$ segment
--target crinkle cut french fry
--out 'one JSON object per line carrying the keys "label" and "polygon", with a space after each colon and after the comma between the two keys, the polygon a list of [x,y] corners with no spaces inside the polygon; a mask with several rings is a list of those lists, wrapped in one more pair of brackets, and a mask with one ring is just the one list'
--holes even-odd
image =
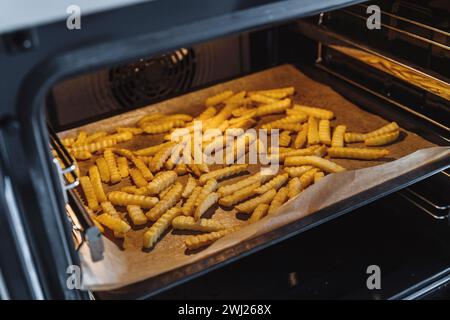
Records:
{"label": "crinkle cut french fry", "polygon": [[256,189],[256,193],[261,194],[263,194],[272,189],[277,190],[284,184],[285,184],[289,177],[288,173],[284,173],[276,176],[271,180],[263,185]]}
{"label": "crinkle cut french fry", "polygon": [[160,192],[173,184],[177,179],[177,173],[173,171],[164,171],[155,176],[155,177],[147,186],[148,193],[152,195],[158,194]]}
{"label": "crinkle cut french fry", "polygon": [[173,114],[166,116],[164,119],[164,121],[171,120],[180,120],[184,122],[189,122],[193,120],[193,117],[187,114]]}
{"label": "crinkle cut french fry", "polygon": [[291,86],[291,87],[280,88],[264,90],[260,90],[252,92],[249,92],[249,95],[256,94],[254,93],[260,94],[277,99],[280,99],[285,97],[289,95],[293,95],[295,92],[295,88]]}
{"label": "crinkle cut french fry", "polygon": [[165,196],[165,197],[146,213],[147,218],[152,221],[158,220],[161,215],[172,207],[180,200],[183,188],[180,182],[176,182],[171,188]]}
{"label": "crinkle cut french fry", "polygon": [[217,181],[214,179],[209,179],[204,186],[203,186],[201,191],[196,200],[195,205],[196,207],[200,205],[200,204],[207,196],[209,194],[213,192],[217,189],[218,185]]}
{"label": "crinkle cut french fry", "polygon": [[172,142],[165,142],[167,143],[160,144],[158,145],[145,148],[134,151],[134,154],[137,156],[153,156],[160,150],[164,148],[170,144],[172,144]]}
{"label": "crinkle cut french fry", "polygon": [[211,232],[221,230],[226,228],[217,220],[211,219],[199,219],[197,222],[192,216],[178,216],[172,220],[172,228],[180,230],[187,230],[207,232]]}
{"label": "crinkle cut french fry", "polygon": [[110,181],[110,175],[108,167],[105,159],[103,158],[105,157],[101,157],[96,159],[96,164],[100,173],[101,179],[104,183],[109,183]]}
{"label": "crinkle cut french fry", "polygon": [[389,133],[393,131],[398,131],[399,129],[399,127],[397,123],[396,122],[392,122],[378,129],[365,134],[365,139],[370,138],[383,134]]}
{"label": "crinkle cut french fry", "polygon": [[72,152],[72,156],[77,160],[87,160],[91,158],[92,156],[92,155],[89,151],[83,150],[79,151],[76,151]]}
{"label": "crinkle cut french fry", "polygon": [[366,146],[380,146],[388,144],[393,142],[398,139],[399,134],[399,130],[388,133],[379,135],[365,139],[364,142]]}
{"label": "crinkle cut french fry", "polygon": [[321,180],[324,176],[324,172],[319,171],[321,172],[316,172],[314,175],[314,183],[316,183]]}
{"label": "crinkle cut french fry", "polygon": [[195,211],[194,214],[194,218],[195,220],[199,220],[202,215],[217,202],[219,198],[219,194],[214,192],[212,192],[207,195],[198,206]]}
{"label": "crinkle cut french fry", "polygon": [[[335,129],[333,133],[331,144],[332,147],[342,147],[344,146],[344,135],[346,138],[347,134],[345,133],[346,131],[346,126],[344,125],[338,125]],[[347,143],[347,139],[345,139],[345,140]]]}
{"label": "crinkle cut french fry", "polygon": [[151,122],[162,119],[165,115],[161,113],[154,113],[142,117],[137,123],[138,126],[140,126],[144,123],[149,122]]}
{"label": "crinkle cut french fry", "polygon": [[242,104],[242,102],[245,98],[246,94],[246,91],[241,91],[233,95],[225,100],[224,101],[225,104]]}
{"label": "crinkle cut french fry", "polygon": [[239,190],[232,194],[227,196],[223,197],[219,200],[219,204],[223,206],[230,207],[234,205],[247,199],[256,194],[256,189],[260,186],[260,182],[256,182]]}
{"label": "crinkle cut french fry", "polygon": [[87,133],[84,131],[80,131],[78,134],[78,135],[75,142],[74,141],[74,146],[79,146],[85,144],[87,137]]}
{"label": "crinkle cut french fry", "polygon": [[117,159],[117,163],[120,176],[123,178],[124,178],[128,177],[129,173],[128,161],[126,157],[118,157]]}
{"label": "crinkle cut french fry", "polygon": [[[297,166],[310,165],[321,169],[326,172],[332,173],[345,171],[345,168],[329,160],[315,156],[294,156],[292,157],[287,157],[284,162],[284,166]],[[334,148],[329,148],[328,151],[329,153],[329,150]]]}
{"label": "crinkle cut french fry", "polygon": [[248,164],[240,164],[236,165],[233,165],[229,167],[225,167],[217,170],[212,171],[208,173],[202,174],[199,179],[200,184],[205,184],[208,180],[212,179],[219,180],[230,177],[234,175],[236,175],[246,171],[248,167]]}
{"label": "crinkle cut french fry", "polygon": [[120,127],[116,128],[116,130],[118,133],[129,132],[133,134],[134,135],[138,135],[143,133],[143,129],[142,128],[134,127]]}
{"label": "crinkle cut french fry", "polygon": [[190,175],[189,174],[188,180],[183,191],[182,196],[184,198],[188,198],[192,193],[194,189],[197,185],[197,180]]}
{"label": "crinkle cut french fry", "polygon": [[251,102],[252,101],[258,103],[267,104],[271,104],[277,102],[278,100],[261,94],[255,93],[254,93],[250,95]]}
{"label": "crinkle cut french fry", "polygon": [[[244,106],[242,107],[237,108],[232,111],[232,115],[235,117],[241,117],[248,113],[248,112],[252,110],[251,108],[245,107]],[[233,120],[232,118],[231,120]]]}
{"label": "crinkle cut french fry", "polygon": [[205,120],[212,118],[215,115],[217,111],[215,107],[208,107],[195,119],[200,121]]}
{"label": "crinkle cut french fry", "polygon": [[262,203],[266,203],[266,204],[270,203],[276,194],[276,190],[272,189],[261,195],[259,196],[251,199],[245,202],[239,204],[235,206],[236,210],[239,212],[244,213],[251,214],[258,205]]}
{"label": "crinkle cut french fry", "polygon": [[156,242],[165,230],[170,226],[173,219],[181,214],[181,210],[177,207],[173,207],[162,215],[144,234],[144,239],[143,243],[145,248],[149,248],[153,247]]}
{"label": "crinkle cut french fry", "polygon": [[274,214],[276,210],[284,204],[288,199],[288,188],[286,187],[282,187],[284,188],[280,188],[276,195],[274,197],[270,204],[268,211],[268,215],[270,215]]}
{"label": "crinkle cut french fry", "polygon": [[142,160],[136,157],[133,157],[132,162],[141,173],[145,180],[149,181],[153,179],[153,175],[149,169]]}
{"label": "crinkle cut french fry", "polygon": [[217,192],[223,197],[230,195],[246,187],[255,183],[261,183],[259,184],[265,183],[265,182],[273,177],[273,175],[265,174],[264,175],[259,172],[251,176],[241,180],[235,183],[223,186],[220,187]]}
{"label": "crinkle cut french fry", "polygon": [[85,195],[88,206],[91,210],[95,211],[97,210],[99,205],[98,202],[95,192],[90,179],[88,176],[84,176],[79,178],[81,186]]}
{"label": "crinkle cut french fry", "polygon": [[279,136],[279,145],[282,147],[288,147],[290,145],[291,141],[291,137],[290,135],[291,131],[283,131]]}
{"label": "crinkle cut french fry", "polygon": [[155,154],[150,163],[149,166],[150,171],[154,173],[160,170],[164,164],[171,155],[174,148],[176,144],[174,143],[170,143]]}
{"label": "crinkle cut french fry", "polygon": [[296,149],[303,148],[307,141],[308,128],[308,124],[303,124],[303,128],[302,129],[297,135],[294,141],[293,147]]}
{"label": "crinkle cut french fry", "polygon": [[132,180],[135,185],[140,188],[142,187],[146,187],[148,184],[147,180],[144,178],[140,170],[139,170],[135,168],[131,168],[129,172]]}
{"label": "crinkle cut french fry", "polygon": [[308,129],[307,140],[309,145],[312,145],[320,143],[320,140],[318,128],[318,124],[317,119],[311,116],[308,120]]}
{"label": "crinkle cut french fry", "polygon": [[190,170],[190,172],[194,174],[195,176],[199,177],[203,174],[202,173],[196,164],[192,163],[191,163],[187,165]]}
{"label": "crinkle cut french fry", "polygon": [[266,115],[280,113],[282,113],[291,106],[291,100],[287,98],[276,102],[271,104],[263,105],[259,106],[256,110],[256,116],[260,117]]}
{"label": "crinkle cut french fry", "polygon": [[[362,142],[366,139],[366,135],[362,133],[358,133],[348,132],[347,134],[346,132],[344,138],[346,143]],[[342,147],[345,145],[339,145],[335,144],[337,145],[331,145],[334,147]]]}
{"label": "crinkle cut french fry", "polygon": [[145,195],[146,193],[147,192],[142,192],[141,194],[140,190],[145,188],[139,188],[135,186],[124,186],[120,188],[120,191],[127,193],[141,195]]}
{"label": "crinkle cut french fry", "polygon": [[326,145],[330,145],[331,144],[331,140],[330,121],[328,120],[323,120],[323,119],[319,121],[319,136],[320,142]]}
{"label": "crinkle cut french fry", "polygon": [[127,149],[123,148],[112,148],[112,151],[116,154],[120,156],[122,156],[126,158],[131,161],[133,161],[132,160],[134,156],[133,152]]}
{"label": "crinkle cut french fry", "polygon": [[70,147],[75,143],[75,139],[73,138],[63,138],[65,139],[61,139],[61,143],[62,142],[64,146],[69,147]]}
{"label": "crinkle cut french fry", "polygon": [[116,216],[114,216],[104,213],[105,214],[98,215],[96,218],[97,221],[108,228],[119,234],[122,234],[128,232],[131,228],[127,223],[120,218]]}
{"label": "crinkle cut french fry", "polygon": [[130,132],[121,132],[123,133],[118,133],[110,135],[105,136],[96,140],[98,142],[106,141],[110,140],[114,140],[118,143],[119,143],[131,140],[133,138],[133,134]]}
{"label": "crinkle cut french fry", "polygon": [[107,201],[106,195],[105,195],[101,180],[100,175],[98,168],[94,165],[89,168],[89,176],[98,202],[102,202]]}
{"label": "crinkle cut french fry", "polygon": [[124,192],[118,191],[113,191],[108,194],[108,198],[111,203],[115,205],[125,206],[130,205],[137,205],[143,208],[149,209],[155,206],[159,202],[158,198],[154,197],[148,197],[143,195],[139,195],[129,194]]}
{"label": "crinkle cut french fry", "polygon": [[100,150],[111,147],[118,143],[116,139],[106,139],[89,144],[79,145],[81,146],[76,146],[72,148],[72,152],[87,151],[93,153]]}
{"label": "crinkle cut french fry", "polygon": [[180,120],[171,120],[166,122],[144,123],[144,124],[142,128],[146,134],[157,134],[164,133],[169,131],[174,127],[182,125],[184,122]]}
{"label": "crinkle cut french fry", "polygon": [[291,179],[288,184],[288,195],[289,199],[291,199],[298,195],[302,190],[302,188],[300,180],[298,177],[294,177],[296,178]]}
{"label": "crinkle cut french fry", "polygon": [[144,214],[141,208],[142,207],[140,207],[136,205],[128,205],[127,208],[128,213],[134,225],[142,225],[147,223],[147,218]]}
{"label": "crinkle cut french fry", "polygon": [[387,149],[380,149],[358,148],[334,147],[328,149],[328,153],[330,157],[337,158],[362,159],[360,160],[373,160],[385,157],[390,153]]}
{"label": "crinkle cut french fry", "polygon": [[96,132],[86,137],[84,144],[88,144],[93,142],[97,140],[106,136],[107,136],[107,132],[105,131],[98,131],[100,132]]}
{"label": "crinkle cut french fry", "polygon": [[193,191],[189,197],[186,201],[182,208],[182,213],[187,216],[193,215],[195,208],[195,203],[202,189],[202,187],[198,186],[196,187],[195,187]]}
{"label": "crinkle cut french fry", "polygon": [[110,182],[114,184],[117,183],[121,181],[121,177],[117,167],[116,160],[114,154],[111,149],[106,149],[104,152],[104,156],[110,175]]}
{"label": "crinkle cut french fry", "polygon": [[313,168],[312,166],[304,165],[305,166],[293,167],[288,167],[284,168],[284,172],[285,170],[289,175],[291,177],[299,177],[301,176],[309,170]]}
{"label": "crinkle cut french fry", "polygon": [[313,183],[314,181],[315,174],[320,170],[316,168],[314,168],[307,171],[307,172],[300,177],[300,181],[302,189],[305,189]]}
{"label": "crinkle cut french fry", "polygon": [[207,107],[214,106],[215,106],[223,102],[234,94],[233,91],[229,90],[227,90],[210,97],[206,99],[205,104]]}
{"label": "crinkle cut french fry", "polygon": [[265,124],[260,127],[263,129],[268,129],[266,130],[277,128],[279,128],[279,125],[290,124],[298,124],[307,121],[308,117],[306,114],[294,114],[296,115],[291,115]]}
{"label": "crinkle cut french fry", "polygon": [[273,128],[270,130],[274,129],[287,130],[297,132],[301,131],[303,129],[303,125],[299,123],[280,123],[282,124],[272,125]]}
{"label": "crinkle cut french fry", "polygon": [[185,239],[185,244],[187,248],[187,249],[192,250],[207,246],[211,244],[221,238],[229,234],[238,230],[238,227],[232,227],[234,228],[229,228],[205,234],[198,235],[194,235],[190,236]]}
{"label": "crinkle cut french fry", "polygon": [[159,198],[161,199],[170,191],[171,187],[170,185],[169,187],[168,187],[159,193]]}
{"label": "crinkle cut french fry", "polygon": [[138,158],[142,160],[146,165],[150,165],[149,164],[151,161],[153,157],[149,156],[138,156]]}
{"label": "crinkle cut french fry", "polygon": [[251,223],[257,222],[258,221],[264,217],[267,213],[270,205],[263,203],[257,206],[253,212],[249,220],[247,220]]}
{"label": "crinkle cut french fry", "polygon": [[293,109],[307,114],[312,117],[318,118],[319,119],[330,120],[334,118],[334,114],[332,111],[320,108],[312,107],[301,105],[294,105]]}
{"label": "crinkle cut french fry", "polygon": [[174,171],[180,176],[183,175],[187,173],[187,168],[186,164],[182,163],[175,165]]}
{"label": "crinkle cut french fry", "polygon": [[101,202],[101,204],[100,204],[103,211],[105,213],[115,217],[120,217],[119,213],[117,212],[115,208],[112,204],[112,203],[108,201],[103,201],[105,202]]}

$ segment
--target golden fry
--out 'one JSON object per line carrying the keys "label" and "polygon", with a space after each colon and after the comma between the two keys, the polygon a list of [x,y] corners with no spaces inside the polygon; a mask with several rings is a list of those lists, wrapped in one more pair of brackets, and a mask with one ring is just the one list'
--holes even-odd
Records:
{"label": "golden fry", "polygon": [[146,214],[149,220],[154,221],[158,220],[161,215],[172,207],[180,200],[183,188],[180,182],[176,182],[171,188],[165,196],[165,197],[160,200],[153,208],[149,210]]}
{"label": "golden fry", "polygon": [[308,128],[308,124],[303,124],[303,126],[302,130],[298,133],[296,138],[294,141],[293,147],[296,149],[303,148],[307,141]]}
{"label": "golden fry", "polygon": [[241,180],[235,183],[223,186],[220,187],[217,192],[223,197],[234,193],[246,187],[255,183],[259,183],[260,184],[265,183],[265,182],[273,177],[273,175],[265,174],[264,175],[259,172],[251,176]]}
{"label": "golden fry", "polygon": [[388,144],[393,142],[398,139],[399,134],[399,130],[388,133],[379,135],[365,139],[364,142],[366,146],[380,146]]}
{"label": "golden fry", "polygon": [[106,160],[102,157],[96,159],[96,164],[98,168],[101,178],[101,180],[105,183],[109,183],[110,181],[110,175]]}
{"label": "golden fry", "polygon": [[[330,173],[346,171],[344,170],[346,169],[329,160],[321,158],[317,156],[295,156],[293,157],[287,157],[284,162],[284,166],[297,166],[310,165],[319,168],[324,171]],[[329,150],[334,148],[329,148],[328,151],[329,153]]]}
{"label": "golden fry", "polygon": [[95,192],[90,179],[88,176],[84,176],[79,178],[80,184],[85,195],[88,206],[91,210],[95,211],[97,210],[99,205],[98,202]]}
{"label": "golden fry", "polygon": [[164,148],[170,144],[172,144],[172,142],[165,142],[167,143],[160,144],[158,145],[145,148],[134,151],[134,154],[137,156],[153,156],[160,150]]}
{"label": "golden fry", "polygon": [[308,120],[308,129],[307,140],[309,145],[312,145],[320,143],[320,140],[318,128],[318,124],[316,118],[315,118],[311,116]]}
{"label": "golden fry", "polygon": [[154,179],[149,183],[148,182],[147,190],[148,188],[148,193],[152,195],[155,195],[159,193],[163,190],[172,185],[176,181],[178,176],[177,176],[176,172],[172,171],[165,171],[156,175]]}
{"label": "golden fry", "polygon": [[84,144],[88,144],[96,141],[103,137],[107,136],[107,132],[105,131],[100,131],[92,134],[87,137],[86,138]]}
{"label": "golden fry", "polygon": [[291,131],[283,131],[279,136],[279,143],[280,147],[288,147],[290,145],[291,141],[291,135],[290,137]]}
{"label": "golden fry", "polygon": [[302,105],[294,105],[293,109],[307,114],[311,117],[317,118],[319,119],[330,120],[334,118],[334,114],[332,111],[320,108],[310,107]]}
{"label": "golden fry", "polygon": [[96,197],[99,202],[102,202],[107,201],[106,195],[105,195],[101,180],[100,175],[98,168],[94,165],[89,168],[89,174],[90,178]]}
{"label": "golden fry", "polygon": [[96,216],[96,220],[103,225],[116,232],[119,234],[122,234],[128,232],[131,228],[128,224],[119,217],[110,215],[105,213],[100,215]]}
{"label": "golden fry", "polygon": [[73,145],[75,146],[79,146],[85,144],[86,142],[87,137],[87,133],[84,131],[80,131],[78,134],[77,138]]}
{"label": "golden fry", "polygon": [[326,145],[330,145],[331,143],[331,138],[330,121],[328,120],[320,120],[319,123],[319,138],[321,143]]}
{"label": "golden fry", "polygon": [[149,166],[150,171],[154,173],[160,170],[164,164],[171,155],[173,150],[176,145],[175,143],[170,143],[155,154],[150,163]]}
{"label": "golden fry", "polygon": [[239,165],[233,165],[229,167],[225,167],[217,170],[212,171],[208,173],[202,174],[199,179],[200,184],[203,185],[209,180],[211,179],[220,180],[222,179],[231,177],[231,176],[239,174],[246,171],[248,167],[248,164],[241,164]]}
{"label": "golden fry", "polygon": [[291,100],[289,99],[284,99],[274,103],[260,106],[256,109],[256,116],[260,117],[263,116],[270,114],[282,113],[291,106]]}
{"label": "golden fry", "polygon": [[123,148],[112,148],[112,151],[116,154],[120,156],[122,156],[126,158],[131,161],[132,160],[134,156],[133,152],[127,149]]}
{"label": "golden fry", "polygon": [[182,213],[187,216],[193,215],[194,212],[196,199],[197,199],[199,195],[202,190],[202,187],[198,186],[196,187],[195,187],[193,191],[189,197],[186,201],[182,208]]}
{"label": "golden fry", "polygon": [[212,192],[207,195],[199,204],[196,209],[194,213],[194,218],[195,220],[199,220],[202,215],[217,202],[219,198],[219,194],[214,192]]}
{"label": "golden fry", "polygon": [[182,163],[175,165],[174,171],[180,176],[183,175],[187,173],[187,168],[186,164]]}
{"label": "golden fry", "polygon": [[140,170],[139,170],[135,168],[131,168],[129,172],[132,180],[135,185],[140,188],[142,187],[146,187],[148,184],[147,180],[144,178]]}
{"label": "golden fry", "polygon": [[205,104],[207,107],[214,106],[215,106],[223,102],[232,96],[233,96],[233,91],[229,90],[227,90],[225,91],[210,97],[206,99]]}
{"label": "golden fry", "polygon": [[205,120],[212,118],[215,115],[217,111],[215,107],[208,107],[195,119],[200,121]]}
{"label": "golden fry", "polygon": [[230,207],[234,205],[247,199],[256,194],[256,189],[260,186],[260,182],[256,182],[241,189],[230,195],[223,197],[219,200],[219,204],[223,206]]}
{"label": "golden fry", "polygon": [[247,220],[251,223],[257,222],[258,221],[264,217],[267,213],[270,205],[263,203],[257,206],[253,212],[249,220]]}
{"label": "golden fry", "polygon": [[147,208],[148,209],[153,207],[159,202],[158,198],[154,197],[148,197],[143,195],[139,195],[129,194],[124,192],[118,191],[113,191],[108,194],[108,198],[111,203],[115,205],[125,206],[130,205],[137,205],[143,208]]}
{"label": "golden fry", "polygon": [[357,148],[333,147],[328,149],[328,153],[330,157],[337,158],[348,158],[353,159],[372,160],[382,158],[388,155],[389,151],[385,149],[379,149]]}
{"label": "golden fry", "polygon": [[173,219],[181,214],[181,210],[177,207],[173,207],[161,216],[144,234],[144,239],[143,244],[145,248],[149,248],[153,247],[156,242],[165,230],[170,226]]}
{"label": "golden fry", "polygon": [[[348,132],[350,133],[345,133],[345,142],[348,143],[358,142],[362,142],[366,139],[366,135],[361,133],[354,133]],[[334,147],[344,147],[343,143],[340,145],[331,145]]]}
{"label": "golden fry", "polygon": [[280,189],[274,197],[270,204],[268,211],[268,215],[270,215],[274,214],[276,210],[284,204],[288,199],[288,188],[286,187],[282,187],[284,188],[280,188]]}
{"label": "golden fry", "polygon": [[132,160],[133,163],[136,167],[139,170],[146,181],[149,181],[153,179],[153,175],[149,169],[142,160],[136,157],[133,157]]}
{"label": "golden fry", "polygon": [[393,131],[398,131],[399,129],[399,127],[397,123],[396,122],[392,122],[378,129],[365,134],[365,139],[374,137],[380,135],[392,132]]}
{"label": "golden fry", "polygon": [[110,175],[110,182],[114,184],[119,182],[121,181],[121,177],[117,167],[116,160],[114,155],[111,149],[106,149],[104,152],[104,156]]}
{"label": "golden fry", "polygon": [[203,187],[195,202],[195,206],[198,207],[208,195],[209,194],[213,192],[217,189],[218,185],[217,181],[214,179],[209,179]]}
{"label": "golden fry", "polygon": [[147,218],[144,214],[140,206],[134,205],[128,205],[127,208],[128,213],[134,225],[142,225],[147,223]]}
{"label": "golden fry", "polygon": [[272,189],[257,197],[251,199],[245,202],[239,204],[235,206],[238,212],[244,213],[251,214],[254,210],[259,204],[263,203],[267,204],[270,203],[276,194],[276,190]]}
{"label": "golden fry", "polygon": [[296,178],[291,179],[288,184],[288,195],[289,199],[291,199],[297,196],[302,190],[302,186],[299,178],[298,177],[294,177]]}
{"label": "golden fry", "polygon": [[321,180],[324,176],[324,172],[319,171],[321,172],[316,172],[314,175],[314,183],[316,183]]}
{"label": "golden fry", "polygon": [[256,189],[256,193],[261,194],[263,194],[272,189],[277,190],[284,184],[285,184],[289,177],[290,176],[286,173],[282,174],[280,174],[276,176],[268,182]]}
{"label": "golden fry", "polygon": [[182,197],[186,199],[187,198],[191,195],[194,189],[197,185],[197,180],[190,175],[189,174],[188,180],[182,194]]}
{"label": "golden fry", "polygon": [[71,149],[73,153],[81,151],[87,151],[93,153],[100,150],[111,147],[118,143],[116,139],[105,139],[107,140],[98,141],[90,144],[86,144],[74,147]]}
{"label": "golden fry", "polygon": [[117,160],[117,164],[120,176],[122,177],[120,178],[124,178],[128,177],[129,173],[128,161],[126,157],[118,157]]}
{"label": "golden fry", "polygon": [[83,150],[81,151],[72,151],[72,156],[77,160],[87,160],[91,158],[92,156],[92,155],[89,151]]}
{"label": "golden fry", "polygon": [[112,204],[112,203],[108,201],[103,201],[105,202],[101,202],[101,204],[100,204],[103,211],[105,213],[115,217],[120,217],[119,213],[117,212],[115,208]]}
{"label": "golden fry", "polygon": [[300,177],[301,188],[304,189],[305,189],[313,183],[314,181],[315,174],[320,170],[316,168],[314,168],[307,171],[307,172]]}
{"label": "golden fry", "polygon": [[[344,125],[338,125],[335,129],[333,133],[331,144],[332,147],[343,147],[344,145],[344,135],[346,138],[347,134],[345,133],[346,131],[346,126]],[[347,142],[347,140],[345,137],[345,141]]]}
{"label": "golden fry", "polygon": [[288,167],[284,168],[284,172],[285,170],[289,175],[291,177],[299,177],[301,176],[309,170],[313,168],[314,167],[310,166],[304,165],[305,166],[293,167]]}
{"label": "golden fry", "polygon": [[299,124],[304,122],[307,121],[308,117],[306,114],[296,114],[294,115],[288,116],[281,119],[270,122],[265,124],[260,127],[263,129],[267,129],[267,130],[279,128],[277,129],[285,129],[279,127],[280,125],[291,124]]}
{"label": "golden fry", "polygon": [[162,119],[165,115],[161,113],[154,113],[142,117],[137,123],[138,126],[143,126],[141,125],[147,122],[151,122]]}
{"label": "golden fry", "polygon": [[192,216],[178,216],[172,220],[172,228],[180,230],[187,230],[207,232],[211,232],[221,230],[226,228],[217,220],[211,219],[199,219],[197,222]]}
{"label": "golden fry", "polygon": [[254,93],[250,95],[251,102],[252,101],[258,103],[267,104],[271,104],[277,102],[278,100],[261,94],[255,93]]}
{"label": "golden fry", "polygon": [[190,236],[185,239],[185,244],[187,248],[187,249],[192,250],[200,248],[211,244],[221,238],[237,230],[239,228],[235,227],[233,228],[229,228],[205,234],[198,235],[194,235]]}

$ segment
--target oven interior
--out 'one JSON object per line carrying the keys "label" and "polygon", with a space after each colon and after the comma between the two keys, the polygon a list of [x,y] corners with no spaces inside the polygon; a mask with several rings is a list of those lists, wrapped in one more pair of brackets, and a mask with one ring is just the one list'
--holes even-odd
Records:
{"label": "oven interior", "polygon": [[[171,51],[71,77],[56,84],[50,91],[45,100],[52,147],[63,160],[64,173],[71,172],[72,164],[66,150],[57,137],[57,132],[118,114],[231,79],[282,64],[292,64],[310,77],[330,86],[345,97],[371,112],[397,122],[403,127],[439,145],[449,145],[450,108],[449,21],[450,8],[443,2],[434,0],[425,6],[416,1],[377,1],[382,11],[380,30],[369,30],[366,26],[366,3],[306,18],[179,48]],[[161,294],[160,298],[185,298],[182,292],[195,292],[195,297],[210,298],[244,298],[255,297],[268,298],[267,292],[279,291],[282,297],[324,298],[351,297],[388,298],[421,282],[449,267],[450,256],[439,256],[443,250],[450,247],[448,228],[450,204],[446,196],[450,190],[449,173],[442,171],[401,191],[327,224],[272,247],[202,278]],[[72,174],[70,181],[62,181],[68,191],[67,208],[73,227],[74,248],[88,238],[93,259],[101,259],[101,242],[94,240],[100,236],[92,230],[93,225],[73,191],[77,177]],[[362,276],[352,269],[377,257],[384,261],[392,279],[398,277],[397,285],[386,285],[381,293],[373,295],[355,284]],[[414,260],[414,254],[422,256],[426,263],[433,262],[432,267],[416,275],[401,275],[408,267],[392,257],[404,247],[418,248],[407,252],[401,257]],[[268,265],[245,281],[232,281],[227,284],[215,279],[242,279],[243,274],[253,274],[252,268],[261,264],[268,256],[275,256],[284,254],[281,265]],[[133,289],[122,295],[138,298],[150,295],[144,288]],[[331,244],[330,238],[337,238],[355,225],[361,226],[360,232],[353,230],[336,244]],[[294,248],[300,248],[296,255],[311,258],[311,263],[304,263],[304,259],[287,258]],[[436,233],[426,232],[422,235],[415,234],[421,224],[430,225]],[[97,298],[118,297],[116,293],[99,292]],[[254,291],[261,278],[269,279],[263,289]],[[384,238],[376,241],[379,229],[388,230]],[[368,232],[359,245],[353,246],[356,238],[362,237],[363,230]],[[393,247],[385,253],[369,251],[375,248]],[[411,270],[424,267],[418,262],[409,265]],[[441,246],[428,252],[425,244]],[[243,294],[231,296],[232,289]],[[340,254],[332,254],[335,248]],[[384,228],[386,221],[390,227]],[[306,248],[312,242],[314,246]],[[204,287],[210,281],[211,285]]]}

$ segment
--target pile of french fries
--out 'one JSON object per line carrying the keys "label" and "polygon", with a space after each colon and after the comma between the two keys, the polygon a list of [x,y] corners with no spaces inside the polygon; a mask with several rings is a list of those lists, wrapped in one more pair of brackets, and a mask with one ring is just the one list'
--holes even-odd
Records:
{"label": "pile of french fries", "polygon": [[[86,207],[96,225],[103,233],[105,227],[111,230],[116,238],[122,238],[135,227],[147,226],[143,238],[143,247],[152,248],[168,228],[196,231],[202,233],[188,236],[185,240],[186,248],[193,249],[204,247],[239,228],[226,226],[216,219],[203,217],[207,211],[217,205],[234,209],[249,216],[248,222],[253,223],[268,215],[273,215],[284,203],[296,197],[307,188],[320,180],[327,174],[340,172],[346,169],[329,159],[336,158],[347,158],[367,160],[385,158],[389,153],[387,149],[372,148],[392,143],[399,138],[399,126],[393,122],[374,131],[364,133],[348,132],[344,124],[330,125],[335,116],[332,111],[321,108],[301,105],[293,103],[294,87],[276,89],[234,93],[228,90],[206,99],[204,111],[196,117],[185,114],[172,114],[152,113],[143,117],[132,127],[118,127],[114,133],[100,131],[89,134],[81,130],[77,137],[62,139],[63,143],[75,159],[92,163],[86,176],[79,177]],[[272,174],[249,173],[249,164],[225,164],[213,169],[205,163],[175,163],[170,155],[183,152],[179,143],[170,140],[171,133],[178,128],[184,128],[191,132],[195,121],[202,121],[205,128],[218,128],[226,134],[240,128],[246,129],[255,127],[269,130],[279,130],[279,148],[267,151],[272,162],[275,158],[281,165],[280,171]],[[121,143],[132,140],[137,135],[162,135],[162,143],[135,150],[120,147]],[[233,149],[234,156],[239,157],[245,154],[250,144],[259,142],[247,139],[243,146]],[[206,149],[217,145],[215,137],[203,136],[202,147]],[[104,185],[115,185],[125,179],[128,184],[108,193],[104,192]],[[365,147],[352,147],[347,145],[364,142]],[[181,184],[179,176],[188,175],[187,181]],[[240,177],[238,181],[230,184],[226,179]],[[277,120],[267,121],[275,115],[279,116]]]}

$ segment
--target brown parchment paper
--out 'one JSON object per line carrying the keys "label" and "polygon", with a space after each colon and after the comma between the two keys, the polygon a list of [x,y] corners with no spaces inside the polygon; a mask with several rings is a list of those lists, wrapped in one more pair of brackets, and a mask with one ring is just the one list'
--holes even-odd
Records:
{"label": "brown parchment paper", "polygon": [[[399,141],[386,147],[390,152],[389,159],[366,161],[342,159],[333,159],[350,171],[329,175],[303,192],[296,198],[281,207],[277,215],[267,217],[232,234],[221,239],[202,251],[192,254],[186,254],[184,244],[186,233],[169,230],[150,252],[142,250],[142,238],[146,228],[135,229],[127,234],[123,242],[104,236],[105,252],[103,261],[92,263],[86,244],[80,250],[82,265],[84,287],[93,290],[110,290],[147,279],[202,259],[236,244],[293,222],[317,211],[427,164],[450,156],[449,148],[436,146],[415,134],[402,129],[402,133]],[[293,102],[330,109],[337,115],[332,125],[343,124],[347,125],[348,131],[365,132],[379,128],[389,121],[361,109],[338,94],[329,87],[312,80],[290,65],[284,65],[224,83],[205,89],[103,120],[75,129],[59,133],[60,137],[74,136],[80,129],[89,132],[101,130],[111,131],[118,126],[132,126],[143,115],[154,112],[199,114],[203,109],[202,103],[209,96],[227,89],[235,91],[268,89],[286,86],[294,86],[297,92]],[[120,145],[133,150],[156,144],[161,141],[162,137],[142,135]],[[246,224],[245,220],[237,219],[235,211],[227,211],[217,207],[212,216],[227,226]],[[115,190],[130,183],[128,179],[124,179],[121,183],[113,187],[105,186],[106,191]],[[83,176],[91,163],[91,161],[78,162]],[[240,178],[223,181],[223,184],[232,183]],[[262,119],[264,123],[272,119]]]}

